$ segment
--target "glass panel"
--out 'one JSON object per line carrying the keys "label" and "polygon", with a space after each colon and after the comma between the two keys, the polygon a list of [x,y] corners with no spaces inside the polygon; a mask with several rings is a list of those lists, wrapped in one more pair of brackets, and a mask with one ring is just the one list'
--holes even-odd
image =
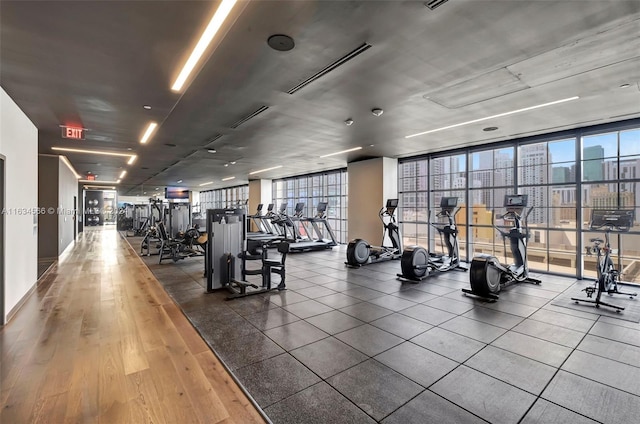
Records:
{"label": "glass panel", "polygon": [[577,234],[575,230],[562,230],[558,231],[550,230],[548,242],[549,255],[549,265],[548,270],[552,272],[568,274],[575,274],[577,267],[576,257],[577,239]]}
{"label": "glass panel", "polygon": [[575,174],[576,170],[575,162],[565,162],[563,163],[553,164],[550,168],[550,177],[551,183],[556,184],[560,184],[564,183],[575,182],[576,178]]}
{"label": "glass panel", "polygon": [[[640,179],[640,156],[628,156],[620,159],[618,167],[619,167],[619,177],[621,180],[636,179]],[[615,177],[607,175],[607,180],[614,179]]]}
{"label": "glass panel", "polygon": [[583,161],[582,166],[582,181],[588,182],[591,181],[600,181],[604,180],[604,159],[598,159],[594,160],[589,160]]}
{"label": "glass panel", "polygon": [[[538,228],[532,225],[529,228],[530,237],[527,246],[527,257],[529,266],[531,270],[548,271],[548,254],[547,250],[548,242],[548,231],[544,229]],[[513,256],[510,251],[510,247],[507,242],[507,248],[509,251],[509,259]]]}
{"label": "glass panel", "polygon": [[[625,233],[620,235],[621,242],[620,243],[621,248],[620,255],[620,268],[622,271],[621,280],[629,282],[640,283],[640,234]],[[634,225],[634,230],[638,230],[637,218],[635,227]]]}
{"label": "glass panel", "polygon": [[549,158],[549,163],[575,162],[575,139],[570,139],[568,140],[564,140],[552,142],[548,142]]}
{"label": "glass panel", "polygon": [[633,130],[631,131],[625,131],[620,133],[620,156],[636,155],[640,155],[640,130]]}
{"label": "glass panel", "polygon": [[606,134],[600,134],[592,136],[583,137],[582,142],[582,160],[590,160],[617,157],[618,153],[617,138],[617,133],[610,133]]}

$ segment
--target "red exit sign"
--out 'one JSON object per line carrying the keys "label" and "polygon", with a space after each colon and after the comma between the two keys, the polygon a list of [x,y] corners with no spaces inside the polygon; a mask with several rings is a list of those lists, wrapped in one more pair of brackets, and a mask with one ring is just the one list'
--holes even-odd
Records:
{"label": "red exit sign", "polygon": [[96,177],[94,174],[88,174],[86,177],[87,180],[90,181],[95,181]]}
{"label": "red exit sign", "polygon": [[84,128],[72,127],[62,127],[62,138],[67,138],[71,139],[84,140],[85,136],[84,132]]}

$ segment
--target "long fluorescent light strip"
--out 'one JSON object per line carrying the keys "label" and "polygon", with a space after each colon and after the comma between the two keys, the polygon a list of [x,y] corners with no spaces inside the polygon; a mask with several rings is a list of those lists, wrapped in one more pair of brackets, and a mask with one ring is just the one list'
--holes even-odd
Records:
{"label": "long fluorescent light strip", "polygon": [[332,156],[341,154],[355,151],[360,150],[363,148],[361,147],[357,147],[355,148],[349,149],[325,155],[320,156],[320,158],[324,158]]}
{"label": "long fluorescent light strip", "polygon": [[120,175],[119,178],[120,179],[122,179],[127,173],[127,171],[125,170],[123,170]]}
{"label": "long fluorescent light strip", "polygon": [[151,135],[156,128],[158,124],[154,122],[150,122],[148,126],[140,141],[141,144],[145,144],[149,139]]}
{"label": "long fluorescent light strip", "polygon": [[106,184],[119,184],[119,181],[108,181],[90,180],[82,179],[78,181],[83,183]]}
{"label": "long fluorescent light strip", "polygon": [[213,181],[209,181],[211,182],[208,182],[204,183],[198,185],[200,186],[204,186],[208,185],[213,184]]}
{"label": "long fluorescent light strip", "polygon": [[108,187],[110,186],[103,186],[89,185],[85,185],[84,188],[95,188],[106,189],[110,189],[114,190],[115,188],[114,186]]}
{"label": "long fluorescent light strip", "polygon": [[231,176],[233,177],[227,177],[222,179],[222,181],[228,181],[236,178],[234,177],[236,176]]}
{"label": "long fluorescent light strip", "polygon": [[127,163],[129,165],[133,164],[137,158],[137,155],[132,155],[134,156],[131,156]]}
{"label": "long fluorescent light strip", "polygon": [[209,45],[236,3],[236,0],[223,0],[219,6],[188,59],[171,88],[174,91],[180,91],[191,73]]}
{"label": "long fluorescent light strip", "polygon": [[71,171],[74,174],[77,179],[81,179],[82,178],[76,171],[69,161],[66,157],[61,155],[60,157],[61,159]]}
{"label": "long fluorescent light strip", "polygon": [[59,151],[63,151],[81,153],[94,154],[114,156],[129,157],[133,156],[133,154],[129,154],[113,152],[103,151],[86,150],[80,149],[65,148],[57,147],[52,147],[52,150]]}
{"label": "long fluorescent light strip", "polygon": [[280,165],[278,166],[277,166],[260,170],[254,171],[249,173],[249,175],[253,175],[259,173],[268,171],[281,168],[284,166]]}
{"label": "long fluorescent light strip", "polygon": [[487,117],[477,119],[456,124],[418,133],[406,136],[405,137],[406,139],[441,131],[466,125],[506,116],[519,113],[541,108],[558,104],[579,99],[579,96],[572,97],[555,101],[512,111],[499,114]]}

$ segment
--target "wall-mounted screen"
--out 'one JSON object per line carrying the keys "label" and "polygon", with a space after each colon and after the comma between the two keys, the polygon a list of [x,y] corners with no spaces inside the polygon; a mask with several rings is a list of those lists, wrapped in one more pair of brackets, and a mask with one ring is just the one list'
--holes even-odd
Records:
{"label": "wall-mounted screen", "polygon": [[169,187],[165,188],[165,198],[168,199],[189,199],[189,191],[187,188],[177,187]]}

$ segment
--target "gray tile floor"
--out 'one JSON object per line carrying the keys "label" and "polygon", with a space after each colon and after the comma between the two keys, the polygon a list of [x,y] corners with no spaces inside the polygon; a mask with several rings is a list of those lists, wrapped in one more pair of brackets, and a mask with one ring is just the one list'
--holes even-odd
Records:
{"label": "gray tile floor", "polygon": [[205,339],[274,423],[527,423],[603,423],[630,424],[640,422],[640,324],[604,316],[594,308],[572,309],[550,304],[576,281],[572,279],[542,275],[543,286],[515,286],[505,290],[497,302],[491,303],[465,296],[459,289],[468,285],[468,273],[453,271],[415,283],[398,282],[399,261],[386,262],[355,269],[344,267],[345,247],[327,251],[290,254],[287,260],[287,291],[225,301],[226,293],[205,294],[200,277],[203,260],[194,258],[176,263],[157,264],[157,257],[142,258]]}

